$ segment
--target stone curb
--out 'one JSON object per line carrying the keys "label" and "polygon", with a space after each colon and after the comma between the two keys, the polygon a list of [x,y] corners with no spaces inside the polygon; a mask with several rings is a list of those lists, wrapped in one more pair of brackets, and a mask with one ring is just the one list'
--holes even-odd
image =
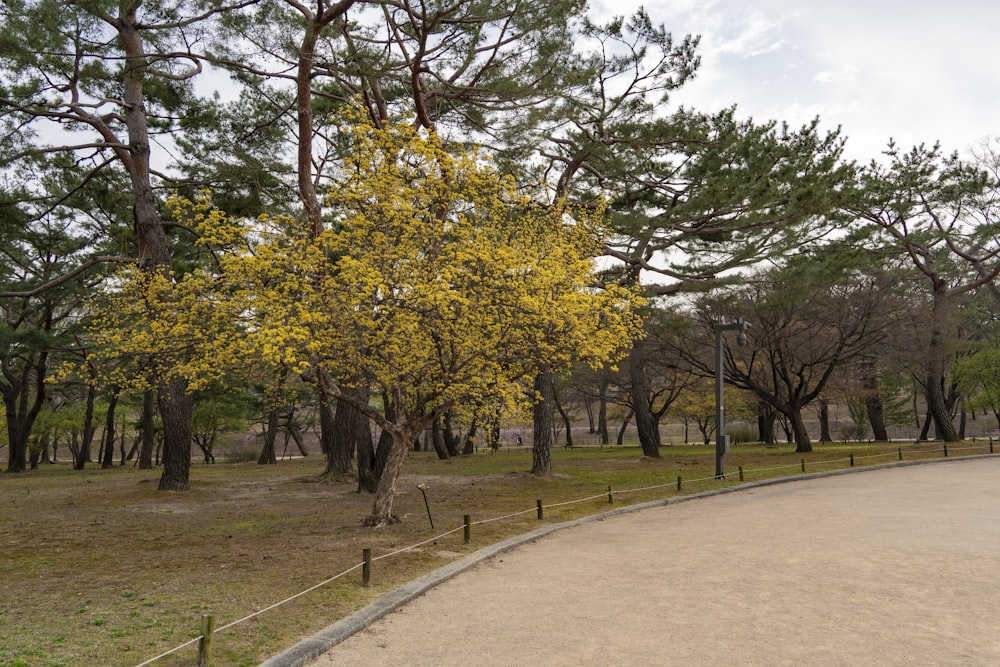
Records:
{"label": "stone curb", "polygon": [[378,620],[422,595],[431,589],[484,562],[524,544],[532,542],[557,531],[623,514],[735,492],[781,484],[849,474],[916,465],[954,462],[990,458],[998,455],[979,455],[906,461],[797,475],[750,482],[728,487],[621,507],[606,512],[546,526],[483,548],[402,586],[358,611],[261,663],[259,667],[303,667],[335,646]]}

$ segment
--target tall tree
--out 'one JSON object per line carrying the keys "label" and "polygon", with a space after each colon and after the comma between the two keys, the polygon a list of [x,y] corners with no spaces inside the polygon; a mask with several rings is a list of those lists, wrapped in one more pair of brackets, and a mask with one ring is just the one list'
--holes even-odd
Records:
{"label": "tall tree", "polygon": [[943,156],[939,147],[918,146],[905,153],[890,143],[883,162],[874,162],[860,175],[855,203],[849,209],[865,224],[858,233],[870,246],[905,256],[923,279],[929,298],[925,319],[924,363],[920,380],[924,390],[928,412],[939,438],[948,441],[959,440],[949,409],[949,345],[956,335],[955,314],[960,302],[977,289],[992,284],[1000,273],[1000,243],[996,241],[1000,220],[996,215],[997,181],[985,171],[959,160],[957,155]]}
{"label": "tall tree", "polygon": [[[198,31],[199,21],[225,9],[220,6],[200,14],[189,13],[190,2],[112,2],[108,0],[70,4],[48,0],[5,3],[2,10],[3,30],[0,68],[3,79],[0,96],[5,122],[29,130],[43,131],[55,126],[57,139],[47,145],[37,144],[33,151],[70,154],[91,168],[83,180],[107,170],[120,170],[127,179],[138,264],[145,272],[170,280],[173,268],[173,252],[155,189],[151,136],[171,130],[190,90],[189,82],[201,69],[199,60],[188,48],[190,37]],[[188,488],[191,441],[191,400],[184,382],[161,365],[153,369],[160,379],[155,382],[164,429],[164,466],[159,485],[160,490],[180,490]]]}
{"label": "tall tree", "polygon": [[[551,166],[555,192],[590,202],[599,193],[611,193],[610,211],[618,234],[608,242],[604,251],[619,263],[617,270],[608,272],[607,280],[644,288],[650,295],[669,295],[711,284],[718,275],[778,255],[829,229],[822,217],[833,210],[839,192],[852,173],[841,161],[842,141],[837,133],[821,133],[816,122],[795,131],[777,123],[738,119],[735,108],[708,114],[682,109],[667,113],[670,96],[692,78],[699,64],[696,39],[688,37],[679,42],[641,10],[627,20],[619,17],[602,26],[588,23],[582,34],[597,46],[585,57],[591,82],[575,90],[566,104],[566,124],[540,143],[542,155]],[[635,419],[645,456],[657,457],[655,421],[647,399],[635,401]],[[630,361],[634,397],[648,396],[647,362],[642,345],[633,346]]]}

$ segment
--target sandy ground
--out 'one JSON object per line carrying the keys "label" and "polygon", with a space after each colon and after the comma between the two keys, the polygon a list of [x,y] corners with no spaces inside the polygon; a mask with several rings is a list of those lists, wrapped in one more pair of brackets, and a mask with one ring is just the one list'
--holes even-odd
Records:
{"label": "sandy ground", "polygon": [[317,666],[586,665],[1000,665],[1000,457],[880,470],[765,487],[622,515],[564,530],[489,560],[447,582],[338,645],[312,664]]}

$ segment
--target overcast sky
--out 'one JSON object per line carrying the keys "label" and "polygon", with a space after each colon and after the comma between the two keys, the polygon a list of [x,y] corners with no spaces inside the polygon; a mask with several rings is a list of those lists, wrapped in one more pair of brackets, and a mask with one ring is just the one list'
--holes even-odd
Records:
{"label": "overcast sky", "polygon": [[939,141],[945,150],[963,152],[986,136],[1000,136],[1000,2],[993,0],[722,0],[592,0],[593,18],[628,13],[643,3],[655,24],[663,24],[677,39],[686,34],[700,34],[702,65],[697,78],[676,95],[676,101],[707,111],[736,104],[743,114],[759,119],[786,120],[797,127],[818,115],[826,128],[841,126],[846,136],[848,156],[866,162],[879,154],[892,137],[902,148]]}

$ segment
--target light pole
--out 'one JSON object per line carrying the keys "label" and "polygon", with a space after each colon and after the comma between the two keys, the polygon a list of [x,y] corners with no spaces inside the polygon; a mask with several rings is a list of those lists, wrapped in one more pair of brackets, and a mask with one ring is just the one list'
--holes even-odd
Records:
{"label": "light pole", "polygon": [[739,346],[745,346],[747,342],[746,329],[751,325],[742,318],[737,318],[735,322],[730,324],[714,323],[715,341],[716,406],[716,453],[715,458],[716,466],[715,479],[724,479],[723,456],[730,451],[730,438],[724,432],[725,425],[723,391],[724,384],[723,377],[723,332],[728,331],[737,331],[736,341]]}

